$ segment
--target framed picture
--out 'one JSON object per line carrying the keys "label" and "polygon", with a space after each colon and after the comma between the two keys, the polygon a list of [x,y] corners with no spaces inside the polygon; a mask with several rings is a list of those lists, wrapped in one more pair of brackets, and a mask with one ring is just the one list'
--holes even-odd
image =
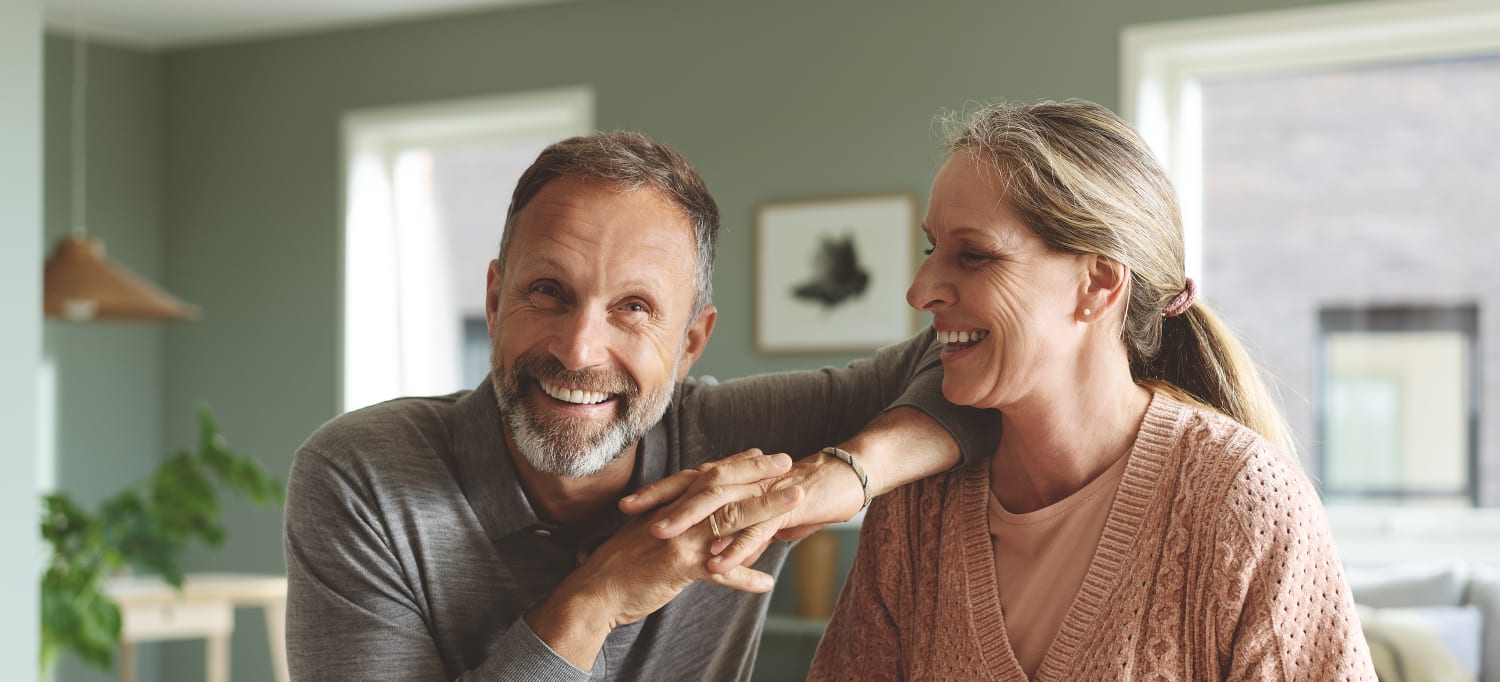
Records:
{"label": "framed picture", "polygon": [[906,194],[883,195],[767,203],[757,209],[755,244],[755,345],[761,354],[869,350],[904,339],[914,331],[916,316],[904,300],[914,272],[916,248],[916,198]]}

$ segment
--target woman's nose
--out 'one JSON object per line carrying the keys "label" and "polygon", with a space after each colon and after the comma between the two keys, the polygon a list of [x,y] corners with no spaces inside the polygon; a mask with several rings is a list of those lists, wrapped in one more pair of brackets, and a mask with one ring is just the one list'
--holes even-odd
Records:
{"label": "woman's nose", "polygon": [[938,267],[933,258],[929,258],[922,262],[907,292],[907,301],[910,306],[920,311],[932,311],[952,303],[952,289],[941,281]]}

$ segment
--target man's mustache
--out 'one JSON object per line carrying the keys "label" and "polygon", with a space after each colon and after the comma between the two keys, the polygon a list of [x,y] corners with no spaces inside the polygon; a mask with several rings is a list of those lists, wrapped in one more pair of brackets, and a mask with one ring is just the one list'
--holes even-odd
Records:
{"label": "man's mustache", "polygon": [[517,386],[524,379],[545,381],[551,384],[620,396],[628,400],[636,398],[640,393],[639,385],[626,374],[616,370],[570,370],[562,366],[560,362],[551,356],[521,356],[516,359],[510,371]]}

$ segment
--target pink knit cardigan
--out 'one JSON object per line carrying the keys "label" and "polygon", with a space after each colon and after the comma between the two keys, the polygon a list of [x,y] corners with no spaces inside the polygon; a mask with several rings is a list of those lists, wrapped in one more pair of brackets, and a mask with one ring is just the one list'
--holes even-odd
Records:
{"label": "pink knit cardigan", "polygon": [[[1368,651],[1318,497],[1300,468],[1253,432],[1223,415],[1186,406],[1159,392],[1150,404],[1086,578],[1036,676],[1039,681],[1118,680],[1376,680]],[[1008,645],[988,531],[989,462],[918,482],[877,499],[865,520],[855,564],[817,653],[809,680],[1028,680]]]}

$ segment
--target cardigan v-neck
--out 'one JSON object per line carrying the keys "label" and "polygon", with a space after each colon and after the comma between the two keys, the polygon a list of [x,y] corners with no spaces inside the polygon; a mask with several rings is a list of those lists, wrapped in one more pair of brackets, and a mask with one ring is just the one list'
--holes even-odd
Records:
{"label": "cardigan v-neck", "polygon": [[[995,578],[996,558],[990,541],[988,508],[990,496],[991,466],[970,466],[962,472],[960,500],[964,541],[962,545],[967,575],[979,578],[972,582],[977,599],[973,605],[975,621],[996,623],[996,628],[985,628],[981,643],[988,659],[996,662],[1005,673],[1002,679],[1045,681],[1067,679],[1061,676],[1071,661],[1088,626],[1097,619],[1100,608],[1117,582],[1122,558],[1127,555],[1145,517],[1145,506],[1169,453],[1175,421],[1171,401],[1158,392],[1152,399],[1136,438],[1126,456],[1125,468],[1085,576],[1034,678],[1027,677],[1011,646],[1002,608],[1003,601]],[[1067,499],[1056,504],[1069,504]]]}
{"label": "cardigan v-neck", "polygon": [[[991,540],[993,563],[1009,647],[1028,676],[1034,677],[1072,605],[1090,569],[1133,448],[1127,447],[1100,473],[1067,496],[1044,507],[1024,513],[1011,513],[991,490],[987,502],[987,530]],[[994,468],[990,469],[989,483],[994,483]]]}

